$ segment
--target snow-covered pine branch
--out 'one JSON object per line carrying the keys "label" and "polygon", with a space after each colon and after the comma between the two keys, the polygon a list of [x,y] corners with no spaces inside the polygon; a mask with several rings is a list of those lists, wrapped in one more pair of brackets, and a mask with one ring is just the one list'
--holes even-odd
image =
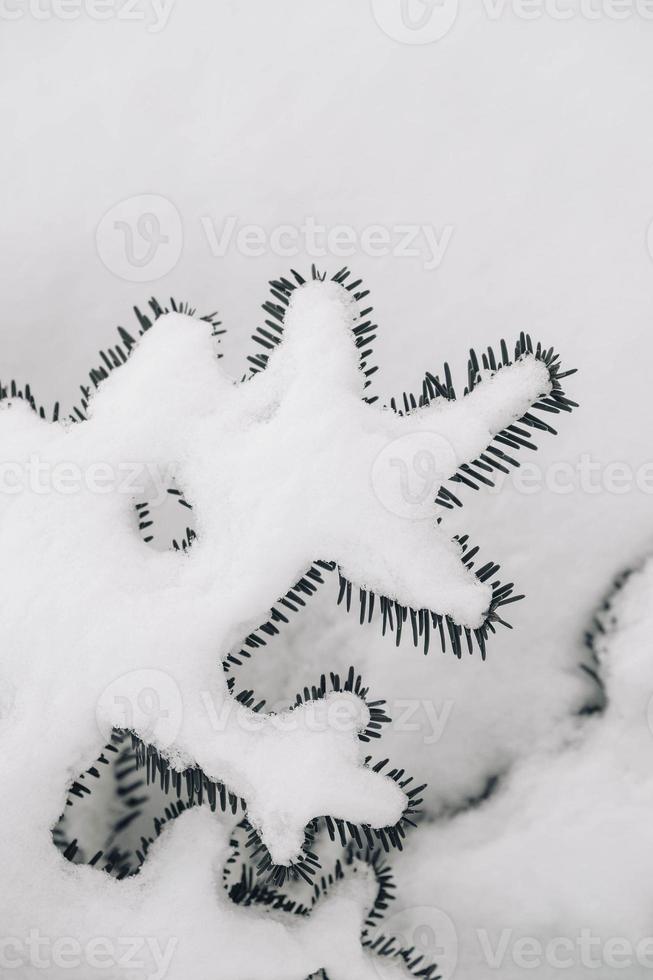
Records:
{"label": "snow-covered pine branch", "polygon": [[[288,311],[269,357],[242,383],[234,383],[217,364],[215,327],[181,312],[159,313],[156,329],[143,329],[140,343],[121,333],[128,354],[90,377],[99,390],[84,389],[78,424],[44,421],[31,391],[1,386],[0,448],[13,482],[0,499],[3,611],[0,625],[4,711],[0,768],[6,799],[0,854],[8,886],[19,898],[7,912],[6,928],[18,936],[34,924],[49,933],[84,936],[101,922],[108,935],[120,935],[126,913],[147,934],[183,932],[184,952],[174,964],[202,963],[206,925],[233,949],[225,976],[274,976],[281,958],[288,977],[327,968],[330,978],[371,975],[358,941],[370,900],[346,889],[268,954],[265,940],[231,927],[233,917],[212,906],[214,863],[192,861],[184,826],[192,830],[192,853],[219,854],[218,830],[204,812],[183,817],[152,851],[140,876],[118,883],[83,865],[63,867],[49,839],[72,779],[94,759],[99,733],[122,727],[133,733],[139,752],[165,783],[190,772],[194,792],[245,801],[249,826],[266,855],[264,869],[291,864],[305,853],[305,833],[319,820],[400,843],[402,822],[413,807],[414,793],[403,773],[367,758],[360,740],[370,724],[370,708],[359,690],[323,690],[280,715],[265,714],[233,695],[219,662],[281,592],[317,560],[339,569],[348,606],[353,582],[370,605],[378,595],[384,622],[394,608],[397,633],[409,610],[417,635],[445,624],[457,653],[463,631],[483,649],[488,627],[510,591],[486,582],[496,569],[491,565],[475,574],[436,518],[414,521],[393,504],[392,467],[379,466],[397,442],[409,438],[414,451],[434,455],[436,486],[456,478],[536,403],[564,409],[552,355],[518,341],[516,362],[474,377],[473,390],[459,402],[436,391],[407,413],[379,407],[366,393],[370,371],[360,349],[359,295],[339,277],[286,289]],[[161,492],[177,486],[194,510],[195,530],[182,554],[144,547],[135,519],[136,488],[122,479],[126,468],[156,482]],[[39,792],[25,794],[25,773]]]}

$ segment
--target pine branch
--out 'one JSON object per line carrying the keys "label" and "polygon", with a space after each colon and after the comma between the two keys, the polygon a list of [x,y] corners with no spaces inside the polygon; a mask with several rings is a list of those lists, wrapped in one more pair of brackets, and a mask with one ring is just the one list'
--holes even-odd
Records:
{"label": "pine branch", "polygon": [[[259,326],[251,338],[267,353],[258,352],[247,357],[250,364],[250,377],[266,368],[270,355],[283,339],[285,314],[289,305],[293,292],[308,280],[299,273],[292,269],[289,275],[293,278],[283,277],[270,281],[271,299],[264,303],[262,308],[268,316],[264,327]],[[378,328],[370,319],[373,307],[364,307],[359,310],[357,321],[352,330],[359,357],[359,366],[364,378],[364,390],[368,389],[371,383],[371,378],[379,368],[370,365],[369,361],[373,354],[373,346]],[[351,273],[345,266],[331,277],[331,281],[338,283],[349,292],[359,305],[369,294],[369,290],[359,288],[363,285],[361,279],[349,281]],[[320,273],[313,264],[310,279],[324,281],[327,273]],[[370,405],[377,401],[377,396],[365,396],[364,400]]]}

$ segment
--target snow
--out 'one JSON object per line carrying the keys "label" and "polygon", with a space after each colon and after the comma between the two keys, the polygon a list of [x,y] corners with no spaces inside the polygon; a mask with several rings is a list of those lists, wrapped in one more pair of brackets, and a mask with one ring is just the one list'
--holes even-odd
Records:
{"label": "snow", "polygon": [[[460,975],[487,978],[499,974],[509,980],[521,977],[528,961],[519,941],[527,939],[533,976],[553,979],[564,969],[574,976],[645,978],[653,967],[653,941],[650,922],[650,887],[646,855],[651,844],[650,814],[653,803],[653,702],[653,663],[650,638],[653,591],[653,561],[649,560],[611,599],[609,610],[600,616],[604,632],[598,634],[596,646],[602,675],[607,685],[607,707],[602,715],[562,725],[534,755],[514,768],[502,789],[484,805],[446,824],[421,827],[404,862],[399,865],[398,893],[402,904],[422,908],[418,914],[405,916],[414,930],[438,911],[453,921]],[[429,881],[419,872],[426,855],[437,871],[437,879]]]}
{"label": "snow", "polygon": [[[522,806],[541,777],[542,752],[583,705],[601,703],[601,694],[578,666],[587,659],[582,635],[613,574],[643,557],[651,547],[650,489],[634,480],[618,493],[606,479],[606,466],[622,462],[634,476],[650,462],[651,261],[646,238],[653,214],[650,60],[651,23],[643,17],[524,21],[510,11],[491,21],[484,6],[461,2],[455,26],[435,45],[401,45],[379,28],[367,3],[312,6],[258,1],[194,9],[175,5],[166,28],[154,34],[141,22],[23,19],[4,25],[0,98],[8,133],[3,161],[4,270],[2,376],[32,380],[41,401],[72,405],[89,366],[150,292],[187,298],[204,311],[218,307],[227,327],[223,363],[231,377],[241,377],[268,278],[314,261],[331,271],[348,261],[369,287],[380,329],[373,390],[381,399],[419,386],[424,371],[450,361],[459,388],[469,345],[478,348],[527,329],[581,369],[572,389],[582,407],[556,439],[543,439],[537,458],[543,480],[530,494],[509,480],[499,493],[464,494],[465,509],[447,518],[448,532],[468,531],[487,557],[501,562],[527,598],[512,609],[513,631],[494,636],[488,661],[419,655],[336,611],[334,581],[238,678],[282,706],[323,671],[355,663],[376,696],[387,697],[396,719],[411,702],[412,718],[385,736],[383,750],[429,782],[429,817],[459,810],[497,774],[509,781],[511,768],[533,758],[533,773],[509,798]],[[543,938],[550,919],[559,934],[573,934],[596,890],[609,935],[623,934],[626,915],[636,922],[650,909],[648,811],[623,802],[619,774],[604,787],[605,811],[619,831],[609,841],[586,823],[585,864],[554,860],[555,832],[537,831],[557,885],[541,892],[532,875],[516,875],[511,847],[494,848],[486,877],[466,851],[494,834],[495,819],[485,806],[472,814],[472,829],[450,857],[430,841],[401,882],[407,902],[434,902],[434,881],[449,881],[442,902],[457,918],[461,946],[484,894],[513,910],[523,898],[528,920],[513,920]],[[164,196],[183,218],[183,241],[176,266],[151,284],[127,281],[103,264],[96,251],[96,229],[105,213],[126,198],[152,193]],[[330,228],[348,221],[359,235],[354,255],[308,254],[275,255],[269,234],[283,223],[299,228],[310,218]],[[374,224],[390,230],[410,222],[434,227],[445,251],[439,267],[426,269],[430,254],[376,255],[361,247],[362,232]],[[222,232],[230,219],[262,226],[269,238],[262,255],[246,254],[233,237],[222,255],[211,250],[205,227]],[[568,489],[561,493],[551,479],[554,463],[569,467]],[[588,488],[579,469],[584,456],[600,468]],[[64,895],[81,919],[87,892]],[[633,870],[625,892],[616,865],[625,859]],[[470,980],[484,976],[484,964],[467,964]],[[70,777],[91,760],[69,758]],[[574,795],[578,809],[589,820],[593,808]],[[0,703],[7,707],[16,695],[5,686]],[[33,857],[47,866],[50,844]],[[20,833],[15,850],[27,853],[27,837]],[[551,808],[565,802],[558,782]],[[51,616],[75,603],[68,595]],[[434,708],[445,724],[434,729]]]}
{"label": "snow", "polygon": [[[8,399],[0,414],[0,426],[8,491],[1,499],[0,546],[11,574],[4,578],[5,609],[2,620],[3,680],[15,697],[2,723],[6,752],[1,776],[11,787],[28,767],[44,792],[28,806],[16,785],[7,805],[3,863],[9,888],[23,893],[10,915],[18,931],[30,921],[33,889],[56,891],[61,866],[48,875],[14,847],[17,835],[26,847],[56,821],[74,763],[94,757],[98,726],[107,738],[113,726],[126,728],[163,751],[177,768],[195,765],[247,801],[248,815],[276,863],[290,863],[300,854],[306,825],[322,814],[379,829],[399,822],[407,800],[396,783],[365,768],[357,735],[370,721],[366,706],[355,695],[337,693],[296,707],[284,716],[260,715],[232,700],[215,653],[227,654],[227,637],[243,634],[246,621],[257,621],[318,553],[338,562],[360,582],[396,599],[481,622],[490,594],[462,564],[454,547],[434,523],[412,535],[413,524],[384,510],[377,491],[382,475],[371,476],[375,456],[397,437],[437,434],[450,448],[445,479],[550,388],[548,368],[530,356],[486,379],[461,403],[434,404],[407,418],[366,403],[352,330],[358,311],[343,286],[319,281],[299,287],[290,305],[285,336],[266,371],[236,385],[221,372],[209,324],[180,314],[164,315],[142,340],[126,365],[101,384],[81,424],[40,421],[19,399]],[[119,479],[106,480],[100,490],[88,472],[100,460],[110,475],[132,465],[170,471],[197,513],[198,540],[187,555],[146,549],[129,517],[135,501]],[[319,375],[311,370],[326,345]],[[94,904],[102,906],[102,885],[98,884]],[[53,909],[49,931],[62,921]],[[42,740],[47,744],[34,760],[33,750]]]}
{"label": "snow", "polygon": [[[29,917],[29,931],[16,931],[16,920],[3,912],[3,969],[21,977],[85,978],[108,975],[153,980],[184,977],[188,975],[234,977],[253,975],[278,980],[287,976],[306,977],[325,965],[333,977],[375,980],[378,975],[370,957],[361,951],[360,930],[373,894],[370,881],[361,874],[341,883],[318,907],[316,917],[293,920],[291,929],[274,917],[253,909],[237,910],[217,883],[228,851],[229,832],[203,807],[180,816],[156,843],[146,867],[139,876],[120,882],[91,868],[73,867],[60,860],[56,891],[34,892]],[[59,911],[56,919],[52,916],[55,904]]]}

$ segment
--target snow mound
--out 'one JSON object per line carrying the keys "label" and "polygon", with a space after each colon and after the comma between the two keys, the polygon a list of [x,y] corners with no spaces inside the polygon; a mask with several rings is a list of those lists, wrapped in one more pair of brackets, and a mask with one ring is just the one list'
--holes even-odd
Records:
{"label": "snow mound", "polygon": [[503,980],[518,980],[527,968],[535,976],[552,980],[565,972],[577,978],[644,980],[653,970],[653,934],[649,912],[653,900],[650,815],[653,810],[653,658],[650,645],[653,620],[653,558],[640,569],[621,579],[596,620],[592,643],[606,688],[607,705],[603,714],[567,722],[531,758],[514,769],[505,786],[484,805],[445,823],[420,828],[406,857],[396,863],[405,934],[424,934],[432,922],[450,924],[446,948],[456,956],[458,974],[471,980],[487,980],[500,974]]}
{"label": "snow mound", "polygon": [[[354,582],[413,606],[437,609],[472,627],[481,622],[491,593],[460,561],[460,551],[436,525],[393,512],[386,471],[374,466],[380,454],[407,435],[431,454],[434,437],[443,451],[437,454],[438,478],[446,479],[550,387],[548,370],[531,356],[485,379],[462,401],[438,403],[405,417],[365,404],[351,328],[355,310],[341,286],[316,282],[296,291],[286,322],[286,335],[265,372],[237,385],[219,369],[208,325],[181,314],[162,316],[121,370],[108,377],[90,403],[88,422],[45,424],[18,401],[5,402],[0,413],[0,437],[5,492],[0,497],[0,550],[3,554],[1,776],[5,790],[4,832],[0,853],[10,907],[3,909],[4,925],[17,937],[36,924],[50,933],[77,936],[90,907],[108,930],[120,928],[125,890],[86,869],[65,867],[49,839],[72,779],[88,762],[112,726],[125,728],[158,748],[175,767],[195,766],[247,801],[248,813],[275,862],[288,863],[298,856],[307,822],[323,813],[377,829],[399,822],[407,802],[398,784],[365,766],[357,733],[366,725],[364,705],[342,692],[297,708],[284,717],[259,715],[232,699],[218,663],[233,641],[318,554],[335,560]],[[198,539],[187,554],[161,553],[145,547],[137,532],[133,506],[143,479],[177,484],[195,509]],[[179,931],[206,913],[207,867]],[[150,906],[146,875],[136,887],[145,908]],[[275,975],[268,958],[257,976]],[[267,948],[248,937],[243,950]],[[25,773],[38,792],[25,793]]]}

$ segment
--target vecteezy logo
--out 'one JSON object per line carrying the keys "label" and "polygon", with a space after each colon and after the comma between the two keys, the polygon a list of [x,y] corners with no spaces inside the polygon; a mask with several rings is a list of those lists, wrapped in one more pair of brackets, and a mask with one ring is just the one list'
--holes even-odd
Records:
{"label": "vecteezy logo", "polygon": [[[440,909],[433,907],[413,907],[399,912],[378,924],[378,931],[388,938],[392,937],[398,947],[404,950],[412,950],[411,959],[423,958],[420,965],[426,967],[434,963],[437,967],[436,976],[441,980],[453,980],[458,960],[458,940],[457,931],[451,917]],[[374,957],[373,961],[377,972],[383,980],[393,980],[397,976],[396,961],[393,965],[392,958]]]}
{"label": "vecteezy logo", "polygon": [[441,485],[456,469],[456,458],[452,447],[444,437],[434,432],[415,432],[401,436],[384,447],[374,461],[371,474],[372,488],[377,498],[390,513],[411,520],[425,520],[433,518],[433,502]]}
{"label": "vecteezy logo", "polygon": [[96,247],[100,259],[110,271],[124,280],[134,282],[148,282],[156,280],[170,272],[176,265],[181,255],[183,244],[183,231],[181,218],[175,206],[163,196],[149,194],[135,196],[118,203],[105,213],[98,225],[96,233]]}
{"label": "vecteezy logo", "polygon": [[97,724],[103,737],[108,738],[113,727],[136,731],[144,741],[155,741],[161,748],[172,744],[180,731],[183,715],[183,705],[180,690],[173,678],[166,673],[157,669],[141,669],[126,673],[112,681],[105,689],[97,702],[96,713]]}
{"label": "vecteezy logo", "polygon": [[452,29],[458,14],[459,0],[371,0],[374,17],[381,28],[389,37],[406,44],[425,44],[432,43],[444,37]]}

